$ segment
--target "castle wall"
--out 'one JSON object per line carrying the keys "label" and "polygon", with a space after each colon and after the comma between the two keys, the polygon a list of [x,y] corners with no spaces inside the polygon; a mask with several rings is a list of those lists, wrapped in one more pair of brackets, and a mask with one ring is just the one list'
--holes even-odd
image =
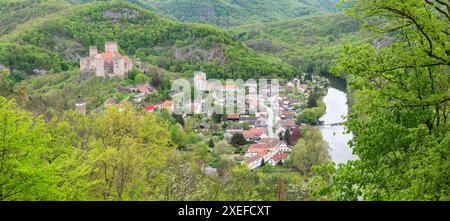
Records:
{"label": "castle wall", "polygon": [[95,58],[95,62],[96,72],[95,71],[96,76],[103,77],[105,77],[104,60],[103,58]]}
{"label": "castle wall", "polygon": [[123,79],[125,75],[125,67],[124,60],[122,59],[114,59],[113,62],[113,73],[114,75],[119,77]]}
{"label": "castle wall", "polygon": [[129,63],[125,63],[125,72],[129,72],[133,67],[133,63],[131,62]]}
{"label": "castle wall", "polygon": [[[89,47],[89,57],[81,58],[80,61],[80,73],[95,73],[96,76],[101,77],[115,76],[119,77],[123,79],[125,76],[125,74],[133,68],[133,62],[126,63],[124,58],[118,53],[118,47],[116,42],[107,42],[105,45],[105,52],[109,52],[112,53],[112,59],[109,59],[111,55],[107,55],[106,60],[104,58],[105,54],[98,53],[96,45]],[[128,62],[130,60],[125,56]]]}
{"label": "castle wall", "polygon": [[95,71],[95,65],[92,58],[87,57],[85,58],[80,58],[80,72],[83,73],[94,73]]}
{"label": "castle wall", "polygon": [[90,57],[96,57],[94,56],[98,54],[97,47],[95,46],[90,46],[89,49],[90,53]]}

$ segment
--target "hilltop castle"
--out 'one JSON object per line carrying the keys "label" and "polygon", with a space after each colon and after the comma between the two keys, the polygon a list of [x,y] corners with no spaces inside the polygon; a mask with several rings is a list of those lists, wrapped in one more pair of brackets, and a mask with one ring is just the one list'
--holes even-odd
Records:
{"label": "hilltop castle", "polygon": [[124,75],[133,68],[133,63],[128,56],[122,56],[118,51],[118,47],[116,42],[106,42],[105,45],[105,52],[99,54],[96,46],[91,46],[89,49],[89,57],[85,57],[80,59],[80,72],[83,74],[94,74],[100,77],[118,77],[122,79],[126,76]]}

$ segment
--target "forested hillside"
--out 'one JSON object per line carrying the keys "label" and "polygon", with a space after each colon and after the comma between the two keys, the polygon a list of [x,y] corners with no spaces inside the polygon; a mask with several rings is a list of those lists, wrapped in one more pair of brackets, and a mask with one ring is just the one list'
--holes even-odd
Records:
{"label": "forested hillside", "polygon": [[233,33],[248,46],[258,51],[274,55],[281,58],[296,68],[298,72],[321,74],[328,74],[343,44],[356,44],[369,41],[371,36],[368,32],[364,32],[360,30],[360,23],[352,18],[339,13],[336,14],[313,16],[302,18],[293,19],[286,21],[274,23],[250,25],[246,25],[233,29]]}
{"label": "forested hillside", "polygon": [[[61,7],[59,11],[41,16],[41,9],[52,11],[54,4],[45,2],[29,6],[14,2],[4,3],[12,10],[16,7],[23,9],[16,12],[18,17],[23,13],[29,15],[30,20],[26,19],[5,23],[1,30],[7,34],[0,37],[1,50],[4,54],[0,59],[0,63],[17,70],[21,69],[29,74],[27,62],[34,62],[34,69],[42,69],[56,72],[67,69],[70,62],[75,66],[79,58],[87,54],[87,48],[91,45],[97,45],[101,50],[105,41],[117,41],[124,53],[136,57],[140,57],[144,61],[174,72],[191,72],[195,70],[204,69],[212,77],[240,77],[245,78],[271,75],[288,76],[293,74],[293,68],[274,56],[260,54],[246,47],[233,36],[215,27],[204,25],[185,24],[164,19],[159,15],[123,1],[102,2]],[[51,60],[52,64],[41,64],[40,60],[48,60],[43,57],[59,57]],[[29,52],[30,53],[18,53],[16,49]],[[37,58],[31,61],[29,57]]]}
{"label": "forested hillside", "polygon": [[[337,0],[129,0],[102,1],[80,0],[0,0],[0,200],[245,200],[365,200],[369,201],[412,200],[450,200],[450,3],[437,0],[386,0],[380,1],[350,0],[344,13],[335,8]],[[290,148],[284,159],[272,164],[262,155],[254,161],[261,167],[248,168],[248,153],[258,155],[262,149],[247,152],[251,144],[266,145],[253,139],[267,134],[244,137],[244,131],[250,132],[250,120],[258,124],[269,120],[260,116],[236,116],[198,114],[183,116],[171,113],[171,105],[166,109],[163,103],[170,102],[171,80],[180,77],[190,78],[197,70],[204,70],[210,78],[283,78],[284,94],[276,98],[291,111],[283,110],[285,121],[279,121],[278,147]],[[349,144],[356,158],[340,165],[330,162],[328,144],[317,126],[320,116],[328,112],[322,98],[329,84],[328,80],[311,74],[345,76],[352,97],[350,109],[342,124],[353,137]],[[81,77],[78,59],[89,54],[89,46],[94,45],[102,52],[107,41],[117,41],[120,54],[142,59],[142,64],[129,70],[123,79],[112,77]],[[290,113],[294,127],[286,125]],[[272,111],[264,110],[258,115],[266,115]],[[138,90],[138,85],[143,85],[143,93]]]}
{"label": "forested hillside", "polygon": [[172,17],[181,21],[186,21],[198,23],[207,23],[222,26],[233,26],[253,23],[278,21],[286,19],[338,11],[336,7],[337,0],[246,0],[211,0],[207,1],[203,0],[133,0],[143,6],[156,10],[162,14]]}
{"label": "forested hillside", "polygon": [[17,26],[26,22],[40,17],[47,16],[54,13],[67,8],[71,4],[63,1],[53,0],[42,1],[26,0],[2,0],[0,3],[0,35],[8,33],[14,30]]}

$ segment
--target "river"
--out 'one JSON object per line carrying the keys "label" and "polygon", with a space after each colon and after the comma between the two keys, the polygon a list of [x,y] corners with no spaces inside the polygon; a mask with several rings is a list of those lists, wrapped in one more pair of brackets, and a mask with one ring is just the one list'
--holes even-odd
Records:
{"label": "river", "polygon": [[319,120],[323,121],[324,126],[320,128],[325,140],[329,143],[330,149],[330,154],[333,161],[338,164],[341,163],[345,163],[349,160],[353,160],[357,159],[357,156],[353,155],[351,149],[347,143],[352,139],[353,135],[351,134],[345,133],[345,126],[340,125],[336,126],[331,126],[328,124],[333,124],[340,123],[344,121],[343,117],[348,114],[348,110],[347,97],[346,93],[331,86],[323,100],[326,105],[326,114]]}

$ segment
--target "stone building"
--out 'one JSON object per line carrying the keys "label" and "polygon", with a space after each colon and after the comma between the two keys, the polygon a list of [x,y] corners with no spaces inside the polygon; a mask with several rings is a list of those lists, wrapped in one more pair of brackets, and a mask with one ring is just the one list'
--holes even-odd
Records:
{"label": "stone building", "polygon": [[91,46],[89,49],[89,57],[85,57],[80,59],[80,70],[81,74],[94,74],[99,77],[118,77],[122,79],[126,76],[124,75],[133,68],[133,63],[128,56],[122,56],[118,51],[118,47],[116,42],[107,42],[105,45],[105,52],[99,53],[96,46]]}
{"label": "stone building", "polygon": [[206,91],[207,89],[207,84],[206,73],[197,71],[195,72],[194,73],[194,77],[193,81],[194,85],[195,88],[201,91]]}

